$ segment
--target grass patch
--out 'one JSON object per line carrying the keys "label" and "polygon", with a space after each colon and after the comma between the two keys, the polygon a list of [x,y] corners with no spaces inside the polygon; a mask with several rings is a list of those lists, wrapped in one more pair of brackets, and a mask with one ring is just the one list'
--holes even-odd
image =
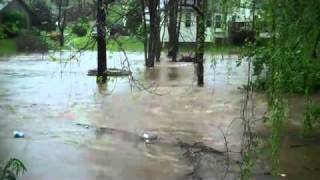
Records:
{"label": "grass patch", "polygon": [[[143,43],[137,39],[133,37],[124,36],[120,36],[117,41],[113,40],[106,40],[107,44],[107,50],[110,51],[120,51],[121,49],[119,45],[120,43],[122,47],[122,48],[129,52],[142,51],[144,50],[143,45]],[[95,41],[88,36],[82,37],[80,37],[72,36],[66,46],[65,49],[81,49],[85,47],[89,40],[90,42]],[[85,48],[85,50],[96,50],[97,46],[96,47],[96,43],[93,47],[91,42],[91,45]],[[119,44],[117,42],[118,40]]]}
{"label": "grass patch", "polygon": [[[116,40],[118,41],[106,39],[107,45],[107,51],[120,51],[119,43],[121,44],[122,48],[129,52],[143,52],[144,48],[143,43],[135,37],[125,36],[121,36]],[[94,39],[93,39],[88,35],[83,37],[79,37],[67,31],[65,38],[65,46],[62,48],[65,50],[76,50],[80,49],[87,50],[97,50],[97,45]],[[239,54],[242,47],[238,46],[230,45],[218,45],[206,44],[206,53],[219,54]],[[0,42],[0,55],[12,55],[17,53],[16,39],[2,39]],[[45,33],[41,35],[42,40],[48,45],[49,50],[59,50],[59,43],[57,40],[53,40],[49,38],[48,34]],[[180,43],[180,49],[179,54],[186,54],[189,52],[194,53],[195,44],[190,43]],[[164,47],[163,51],[165,52],[168,50]],[[89,46],[85,47],[88,43],[90,42]]]}
{"label": "grass patch", "polygon": [[[120,36],[117,41],[121,44],[122,48],[128,51],[144,51],[144,47],[142,42],[137,39],[133,37],[124,36]],[[117,51],[121,50],[118,44],[115,40],[110,40],[112,41],[106,42],[108,43],[107,48],[108,46],[108,49],[112,51],[112,50]]]}
{"label": "grass patch", "polygon": [[17,50],[16,45],[16,40],[14,39],[3,39],[1,40],[0,41],[0,55],[9,55],[16,54]]}
{"label": "grass patch", "polygon": [[70,40],[66,42],[66,47],[63,49],[77,49],[92,50],[96,50],[96,46],[95,44],[92,48],[92,45],[88,46],[86,46],[88,43],[94,41],[94,40],[90,38],[92,37],[86,36],[80,37],[73,35],[72,36],[67,38]]}

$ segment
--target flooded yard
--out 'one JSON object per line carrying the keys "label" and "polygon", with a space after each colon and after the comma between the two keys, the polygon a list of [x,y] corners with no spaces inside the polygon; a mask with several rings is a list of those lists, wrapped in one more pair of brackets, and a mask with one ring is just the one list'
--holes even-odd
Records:
{"label": "flooded yard", "polygon": [[[37,179],[79,179],[83,180],[96,179],[121,180],[125,179],[138,180],[215,179],[236,179],[239,174],[239,156],[241,137],[243,132],[240,118],[244,95],[238,88],[247,82],[247,64],[236,67],[237,56],[230,55],[213,57],[217,65],[213,67],[212,57],[208,56],[205,65],[205,86],[201,88],[196,86],[196,77],[192,63],[173,63],[164,58],[152,69],[144,69],[143,54],[137,53],[128,54],[135,79],[145,88],[137,88],[126,77],[109,79],[106,84],[97,85],[95,77],[87,76],[88,70],[96,67],[96,52],[85,52],[76,60],[66,62],[54,61],[46,55],[35,54],[0,58],[0,159],[15,157],[21,159],[29,169],[20,179],[32,180]],[[319,175],[319,161],[311,164],[310,169],[298,166],[296,162],[309,161],[320,152],[319,146],[313,145],[313,150],[309,154],[310,146],[299,148],[290,148],[289,145],[295,144],[290,136],[285,136],[284,141],[283,155],[280,160],[285,164],[283,170],[287,177],[271,177],[268,162],[261,162],[254,171],[254,179],[300,179],[297,174],[310,175],[310,179],[318,179]],[[267,103],[263,95],[256,93],[255,98],[255,115],[260,118],[266,111]],[[111,53],[108,60],[108,67],[120,67],[121,53]],[[208,147],[218,151],[203,154],[195,161],[186,153],[191,151],[193,157],[197,157],[196,151],[202,147]],[[12,133],[16,130],[24,132],[26,138],[14,139]],[[157,136],[155,141],[147,142],[142,138],[144,133]],[[226,150],[225,136],[229,148],[234,153],[228,153],[229,161],[225,154]],[[180,143],[189,144],[192,148],[185,148]],[[296,160],[289,157],[298,155],[302,157]]]}

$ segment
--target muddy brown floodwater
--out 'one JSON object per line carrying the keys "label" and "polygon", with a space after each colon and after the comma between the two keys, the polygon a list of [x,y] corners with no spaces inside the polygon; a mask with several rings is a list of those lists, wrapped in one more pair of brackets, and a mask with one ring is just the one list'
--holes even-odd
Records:
{"label": "muddy brown floodwater", "polygon": [[[208,57],[205,66],[205,87],[197,88],[193,65],[189,63],[171,63],[164,59],[152,69],[145,70],[142,53],[128,53],[135,79],[151,88],[152,93],[132,87],[127,78],[112,78],[105,85],[97,86],[95,78],[86,75],[89,69],[94,69],[96,65],[96,54],[92,52],[84,52],[77,61],[60,62],[38,54],[0,58],[0,159],[20,158],[29,170],[20,178],[26,180],[68,180],[72,179],[83,180],[97,179],[120,180],[149,180],[204,179],[236,179],[239,174],[239,155],[230,153],[231,162],[227,163],[225,154],[217,153],[209,148],[222,152],[226,151],[223,131],[227,139],[229,149],[235,152],[239,151],[242,132],[241,121],[236,121],[239,117],[244,96],[238,88],[246,82],[247,66],[244,62],[240,67],[236,67],[236,55]],[[269,168],[267,162],[261,162],[254,171],[254,179],[279,179],[268,175]],[[293,160],[284,155],[283,162],[294,169],[299,170],[299,175],[309,173],[308,168],[315,177],[318,170],[313,166],[305,168],[292,164]],[[256,116],[260,116],[266,111],[266,101],[263,95],[255,94]],[[111,53],[109,56],[108,67],[120,67],[121,53]],[[159,137],[154,142],[146,143],[140,138],[145,132]],[[16,130],[24,132],[26,138],[14,139],[12,133]],[[290,157],[300,151],[307,153],[309,145],[298,150],[289,149]],[[283,169],[288,176],[296,174],[298,171]],[[204,153],[198,154],[200,145],[210,150]],[[191,148],[185,148],[179,142],[190,144]],[[212,59],[216,60],[216,67],[212,66]],[[319,147],[310,153],[315,153],[319,152]],[[68,53],[64,53],[61,58],[68,57]]]}

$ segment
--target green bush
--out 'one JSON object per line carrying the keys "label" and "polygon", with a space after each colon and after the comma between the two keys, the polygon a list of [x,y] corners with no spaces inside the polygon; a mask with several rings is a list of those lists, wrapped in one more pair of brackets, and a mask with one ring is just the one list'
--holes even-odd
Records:
{"label": "green bush", "polygon": [[82,37],[87,35],[88,31],[88,30],[90,27],[90,26],[87,20],[85,19],[81,19],[72,26],[72,33],[78,36],[78,37]]}
{"label": "green bush", "polygon": [[0,25],[0,39],[2,39],[6,38],[5,30],[3,25]]}
{"label": "green bush", "polygon": [[236,45],[243,45],[247,42],[245,41],[254,42],[254,36],[255,32],[254,31],[246,30],[242,30],[238,32],[232,32],[231,35],[231,39],[233,44]]}
{"label": "green bush", "polygon": [[9,37],[14,37],[19,34],[21,30],[26,28],[27,27],[27,23],[26,19],[24,15],[18,12],[14,11],[7,11],[9,12],[4,12],[3,15],[2,21],[4,29],[5,34]]}
{"label": "green bush", "polygon": [[13,158],[9,160],[9,161],[2,165],[1,163],[0,166],[0,180],[16,180],[19,175],[24,173],[27,169],[23,163],[20,160]]}
{"label": "green bush", "polygon": [[[48,45],[41,36],[38,36],[34,34],[31,32],[25,32],[17,37],[16,40],[16,47],[18,52],[30,52],[28,53],[35,52],[47,52],[48,50]],[[33,43],[30,43],[31,42]]]}

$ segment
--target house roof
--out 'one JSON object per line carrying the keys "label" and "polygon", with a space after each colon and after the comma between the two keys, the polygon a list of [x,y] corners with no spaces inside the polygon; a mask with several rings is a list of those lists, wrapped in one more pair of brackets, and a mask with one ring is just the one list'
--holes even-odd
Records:
{"label": "house roof", "polygon": [[29,7],[24,1],[25,0],[0,0],[0,11],[1,11],[11,3],[15,1],[19,2],[29,13],[33,13],[32,12]]}

